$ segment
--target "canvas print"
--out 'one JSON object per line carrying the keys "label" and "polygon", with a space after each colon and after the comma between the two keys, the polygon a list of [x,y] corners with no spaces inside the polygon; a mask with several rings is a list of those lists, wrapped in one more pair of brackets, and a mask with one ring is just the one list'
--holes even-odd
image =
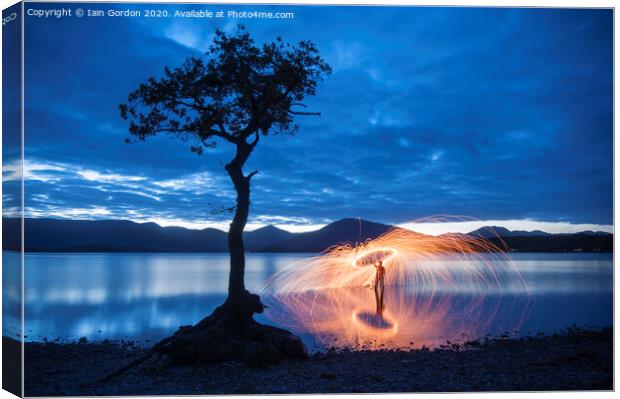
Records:
{"label": "canvas print", "polygon": [[578,8],[455,7],[141,3],[67,3],[23,2],[3,11],[3,388],[19,396],[72,396],[613,390],[613,9]]}

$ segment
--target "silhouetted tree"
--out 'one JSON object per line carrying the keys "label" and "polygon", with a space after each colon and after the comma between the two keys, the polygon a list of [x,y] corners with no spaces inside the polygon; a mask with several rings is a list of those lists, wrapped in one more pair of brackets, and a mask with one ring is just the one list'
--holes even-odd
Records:
{"label": "silhouetted tree", "polygon": [[174,69],[165,68],[163,78],[152,77],[128,95],[128,102],[119,106],[122,118],[130,122],[129,130],[133,138],[130,142],[163,133],[170,134],[189,142],[191,150],[199,155],[222,142],[232,145],[236,150],[234,158],[224,166],[236,190],[235,212],[228,234],[228,246],[230,254],[230,268],[228,298],[221,308],[227,315],[243,320],[262,310],[260,299],[246,290],[244,284],[245,257],[244,252],[243,233],[248,217],[250,201],[250,181],[258,171],[244,174],[243,167],[262,137],[272,134],[293,134],[298,127],[293,121],[296,115],[319,115],[313,112],[305,112],[304,98],[317,94],[317,85],[331,70],[311,41],[301,41],[296,46],[285,42],[279,37],[273,42],[257,46],[244,26],[239,26],[236,33],[231,36],[217,29],[213,44],[204,58],[190,57],[182,65]]}

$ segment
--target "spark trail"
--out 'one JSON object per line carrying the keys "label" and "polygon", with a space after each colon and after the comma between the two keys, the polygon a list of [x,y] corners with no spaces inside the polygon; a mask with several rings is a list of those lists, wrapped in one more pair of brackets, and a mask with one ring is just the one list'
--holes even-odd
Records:
{"label": "spark trail", "polygon": [[[274,275],[265,286],[263,295],[268,306],[267,318],[298,333],[310,333],[320,347],[329,346],[368,349],[436,346],[448,340],[455,341],[482,337],[489,332],[500,329],[517,330],[528,304],[508,299],[515,293],[527,293],[527,287],[502,246],[495,245],[491,241],[461,234],[445,234],[437,237],[415,233],[404,229],[396,228],[379,237],[354,246],[348,244],[333,246],[320,255],[291,264]],[[381,259],[386,270],[384,307],[380,308],[372,289],[375,276],[373,263]]]}

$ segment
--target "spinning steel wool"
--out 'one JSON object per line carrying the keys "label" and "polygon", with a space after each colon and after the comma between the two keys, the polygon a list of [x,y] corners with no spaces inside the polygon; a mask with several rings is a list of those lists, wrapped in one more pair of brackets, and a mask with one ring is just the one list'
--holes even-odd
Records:
{"label": "spinning steel wool", "polygon": [[[524,281],[502,248],[488,240],[460,234],[446,234],[435,237],[396,228],[379,237],[354,246],[348,244],[334,246],[318,256],[295,263],[278,272],[267,284],[263,293],[269,306],[268,317],[292,329],[312,334],[320,345],[360,348],[394,348],[432,346],[456,338],[471,338],[486,334],[499,309],[506,306],[504,294],[527,291]],[[373,265],[380,261],[385,269],[384,289],[375,284],[376,272]]]}

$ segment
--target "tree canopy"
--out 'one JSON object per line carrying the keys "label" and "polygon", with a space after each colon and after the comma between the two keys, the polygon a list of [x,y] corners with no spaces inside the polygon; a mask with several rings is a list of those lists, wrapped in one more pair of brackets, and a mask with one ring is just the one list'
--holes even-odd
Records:
{"label": "tree canopy", "polygon": [[236,144],[245,143],[255,146],[261,135],[274,134],[293,134],[299,126],[294,123],[295,115],[315,115],[319,113],[305,112],[304,98],[316,95],[317,85],[332,70],[319,54],[315,45],[309,41],[301,41],[296,45],[292,45],[277,37],[274,42],[257,45],[244,26],[238,26],[236,33],[231,36],[220,30],[216,30],[214,41],[204,58],[190,57],[180,66],[174,69],[165,67],[163,77],[159,78],[152,77],[128,95],[128,103],[119,105],[122,118],[130,121],[129,130],[134,137],[141,140],[159,133],[166,133],[178,136],[191,143],[191,150],[199,154],[205,149],[216,147],[218,138]]}

